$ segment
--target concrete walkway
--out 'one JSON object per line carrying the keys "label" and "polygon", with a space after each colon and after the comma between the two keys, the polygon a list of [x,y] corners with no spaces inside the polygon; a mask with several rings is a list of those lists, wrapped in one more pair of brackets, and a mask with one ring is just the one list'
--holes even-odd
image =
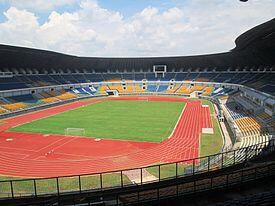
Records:
{"label": "concrete walkway", "polygon": [[136,169],[136,170],[123,171],[123,174],[127,176],[132,183],[136,184],[140,184],[141,182],[141,177],[142,179],[142,183],[155,181],[159,179],[158,178],[151,174],[145,169],[142,169],[142,178],[141,175],[141,171],[140,169]]}

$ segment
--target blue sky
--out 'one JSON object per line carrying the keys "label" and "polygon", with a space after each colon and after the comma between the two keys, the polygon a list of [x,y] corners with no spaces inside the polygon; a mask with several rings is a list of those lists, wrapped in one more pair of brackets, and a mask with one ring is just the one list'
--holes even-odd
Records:
{"label": "blue sky", "polygon": [[[113,10],[121,12],[125,18],[130,18],[133,14],[143,10],[145,8],[149,6],[156,7],[160,9],[160,10],[164,10],[170,7],[177,6],[183,6],[185,1],[186,0],[180,0],[182,1],[176,0],[165,1],[161,0],[101,0],[97,2],[101,6],[109,10]],[[71,12],[75,11],[79,8],[79,4],[80,0],[76,0],[74,4],[70,5],[64,5],[56,8],[55,11],[62,13],[65,12]],[[0,22],[3,22],[5,20],[5,16],[2,14],[13,4],[8,1],[4,0],[0,5]],[[48,17],[52,11],[51,10],[41,11],[37,10],[32,12],[36,13],[39,17],[39,22],[43,24],[46,20],[47,22]]]}
{"label": "blue sky", "polygon": [[82,56],[168,56],[191,55],[222,52],[230,50],[235,46],[234,41],[238,36],[247,30],[259,24],[274,18],[275,10],[275,0],[250,0],[246,3],[235,0],[57,0],[0,0],[0,43],[21,46],[45,49]]}
{"label": "blue sky", "polygon": [[162,11],[168,8],[173,7],[179,4],[179,2],[181,2],[180,4],[183,5],[184,5],[185,0],[180,1],[172,0],[174,1],[154,0],[115,0],[117,1],[111,0],[101,0],[103,1],[99,1],[99,4],[105,8],[112,10],[120,11],[126,18],[129,17],[135,13],[136,13],[143,10],[145,8],[149,6],[158,8]]}

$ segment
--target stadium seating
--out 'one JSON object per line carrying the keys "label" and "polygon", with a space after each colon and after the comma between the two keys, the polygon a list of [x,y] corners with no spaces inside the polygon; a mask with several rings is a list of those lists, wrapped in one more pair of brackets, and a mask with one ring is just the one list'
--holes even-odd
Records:
{"label": "stadium seating", "polygon": [[[268,131],[266,125],[265,125],[260,121],[258,121],[259,116],[255,117],[245,111],[243,107],[236,103],[234,100],[230,99],[230,101],[228,101],[222,104],[223,111],[232,118],[232,122],[235,126],[233,127],[236,128],[238,132],[236,134],[237,138],[239,138],[240,142],[235,144],[233,148],[242,148],[257,144],[268,141],[269,139]],[[265,114],[261,114],[260,116],[266,117],[266,112]]]}
{"label": "stadium seating", "polygon": [[158,89],[157,85],[153,84],[149,84],[147,87],[147,91],[152,92],[156,92],[157,88]]}
{"label": "stadium seating", "polygon": [[172,72],[167,72],[164,77],[160,78],[159,79],[163,81],[169,81],[176,78],[175,77],[176,74]]}
{"label": "stadium seating", "polygon": [[105,73],[107,74],[102,74],[103,77],[105,81],[112,82],[117,81],[121,81],[122,77],[120,73],[119,74],[117,73],[111,74]]}
{"label": "stadium seating", "polygon": [[51,96],[57,96],[59,94],[55,91],[50,91],[49,94]]}
{"label": "stadium seating", "polygon": [[191,89],[189,87],[182,85],[184,86],[182,86],[178,89],[176,93],[183,94],[190,94],[191,93]]}
{"label": "stadium seating", "polygon": [[146,79],[145,73],[133,73],[134,79],[134,80],[139,81],[140,81],[144,79]]}
{"label": "stadium seating", "polygon": [[[194,82],[192,81],[213,82],[219,82],[232,83],[243,84],[261,91],[274,95],[275,93],[275,87],[273,81],[275,77],[273,73],[271,74],[256,73],[242,72],[237,73],[227,72],[198,72],[186,73],[188,72],[179,73],[167,72],[164,76],[156,77],[154,73],[150,72],[136,73],[135,72],[131,73],[98,73],[64,74],[52,74],[48,75],[44,74],[34,75],[36,74],[28,75],[22,75],[14,76],[9,78],[1,79],[0,90],[18,89],[22,88],[33,87],[42,87],[50,85],[66,84],[77,83],[81,83],[98,82],[107,81],[111,82],[125,80],[133,80],[140,81],[144,79],[155,81],[158,80],[165,81],[169,81],[174,78],[177,81],[187,81]],[[193,91],[199,91],[198,89]],[[191,94],[188,91],[187,94]]]}
{"label": "stadium seating", "polygon": [[220,73],[214,77],[211,81],[214,82],[227,82],[231,79],[232,75],[232,73]]}
{"label": "stadium seating", "polygon": [[201,91],[206,87],[204,86],[193,86],[191,89],[192,92],[197,91]]}
{"label": "stadium seating", "polygon": [[193,81],[201,74],[196,72],[195,72],[193,73],[189,73],[185,76],[184,81]]}
{"label": "stadium seating", "polygon": [[188,74],[189,73],[176,73],[175,76],[175,80],[178,81],[183,81]]}
{"label": "stadium seating", "polygon": [[149,81],[153,81],[157,79],[155,76],[155,73],[145,73],[145,79],[147,79]]}
{"label": "stadium seating", "polygon": [[179,83],[178,85],[177,83],[175,86],[171,88],[169,87],[166,92],[169,93],[175,93],[180,87]]}
{"label": "stadium seating", "polygon": [[99,91],[98,89],[99,94],[106,94],[106,91],[111,89],[106,85],[102,85],[99,89]]}
{"label": "stadium seating", "polygon": [[49,97],[41,99],[42,102],[45,103],[53,103],[59,101],[57,98],[53,97]]}
{"label": "stadium seating", "polygon": [[83,78],[84,78],[86,82],[100,82],[104,81],[102,74],[98,74],[94,73],[96,74],[86,74],[84,75],[83,73]]}
{"label": "stadium seating", "polygon": [[210,96],[214,90],[214,87],[206,87],[203,92],[202,95],[205,96]]}
{"label": "stadium seating", "polygon": [[38,94],[37,97],[39,99],[44,103],[51,103],[59,101],[58,99],[52,96],[48,93],[44,92],[42,92]]}
{"label": "stadium seating", "polygon": [[109,86],[110,90],[116,90],[120,93],[123,93],[124,91],[123,87],[120,85],[111,85]]}
{"label": "stadium seating", "polygon": [[[235,94],[237,95],[234,95],[234,100],[245,107],[248,110],[252,110],[257,109],[259,105],[256,104],[251,101],[244,96],[242,96]],[[233,95],[231,95],[232,96],[233,98]]]}
{"label": "stadium seating", "polygon": [[248,135],[260,134],[264,134],[266,131],[261,123],[257,122],[258,121],[254,118],[250,117],[245,117],[235,120],[236,123],[238,127],[243,134],[247,136]]}
{"label": "stadium seating", "polygon": [[77,89],[73,89],[73,92],[79,95],[88,95],[89,93],[84,89],[86,88],[75,88]]}
{"label": "stadium seating", "polygon": [[214,78],[219,74],[215,73],[202,73],[204,72],[200,73],[196,78],[196,81],[203,82],[207,82],[212,81],[210,80]]}
{"label": "stadium seating", "polygon": [[234,120],[245,117],[246,115],[246,114],[239,105],[238,105],[234,102],[230,101],[232,102],[226,102],[224,105],[225,109],[226,107],[226,112],[227,110],[229,114],[233,119]]}
{"label": "stadium seating", "polygon": [[38,85],[39,87],[50,86],[51,84],[47,82],[43,81],[38,81]]}
{"label": "stadium seating", "polygon": [[6,110],[0,107],[0,114],[6,113]]}
{"label": "stadium seating", "polygon": [[121,73],[121,76],[123,80],[134,80],[134,74],[132,73]]}
{"label": "stadium seating", "polygon": [[10,111],[15,111],[27,108],[27,105],[23,103],[13,103],[11,104],[6,104],[2,105],[3,108]]}
{"label": "stadium seating", "polygon": [[18,102],[23,102],[28,105],[30,106],[34,106],[43,103],[38,99],[33,96],[34,95],[28,94],[26,95],[22,95],[10,97],[6,98],[6,100],[9,100],[7,101],[15,103]]}
{"label": "stadium seating", "polygon": [[272,85],[268,84],[266,85],[265,85],[262,87],[261,88],[262,91],[268,93],[270,93],[274,95],[275,94],[274,90],[275,92],[275,85]]}
{"label": "stadium seating", "polygon": [[[170,201],[181,201],[185,205],[188,198],[195,199],[205,195],[207,200],[202,203],[208,204],[211,192],[216,200],[226,199],[225,205],[274,205],[274,191],[263,194],[259,193],[249,198],[239,198],[250,188],[254,194],[258,192],[260,183],[264,184],[274,176],[274,157],[266,156],[274,150],[273,140],[269,142],[269,147],[259,147],[255,144],[268,141],[275,132],[274,106],[275,84],[274,60],[275,18],[268,23],[264,23],[237,37],[231,51],[215,54],[193,56],[112,58],[90,57],[82,57],[35,49],[4,45],[0,46],[1,59],[0,76],[0,113],[2,118],[25,113],[24,109],[40,104],[47,104],[42,107],[33,108],[28,111],[42,110],[6,120],[2,127],[13,127],[22,123],[52,115],[106,99],[102,98],[72,102],[78,97],[85,98],[94,95],[105,95],[107,90],[115,90],[123,94],[144,93],[149,96],[154,92],[165,92],[169,94],[176,94],[181,97],[165,96],[180,102],[184,108],[173,133],[161,143],[143,143],[123,141],[103,140],[99,138],[90,139],[74,137],[74,138],[51,134],[23,134],[17,135],[1,130],[3,150],[0,156],[3,164],[1,169],[4,176],[16,176],[30,179],[16,180],[4,180],[0,186],[0,201],[12,201],[19,204],[30,200],[34,203],[42,202],[49,205],[78,204],[85,205],[88,201],[95,205],[116,205],[131,204],[131,199],[138,205],[169,204],[174,205]],[[229,151],[225,153],[205,156],[200,144],[204,138],[202,134],[209,132],[214,124],[221,129],[223,148],[217,148],[217,152]],[[194,98],[198,94],[201,99],[211,99],[215,103],[214,108],[217,113],[211,114],[208,106]],[[130,178],[124,177],[126,172],[117,172],[125,167],[132,176],[137,175],[140,181],[134,181]],[[139,100],[158,101],[161,97],[157,93],[155,97],[133,97]],[[164,73],[155,73],[151,70],[160,64],[168,70]],[[109,117],[107,121],[99,122],[103,128],[113,121]],[[146,185],[146,172],[155,177]],[[237,193],[237,200],[233,200],[230,191]],[[83,146],[75,142],[78,138],[84,142]],[[33,137],[39,144],[30,144]],[[72,149],[76,150],[78,154],[69,154]],[[138,128],[138,132],[144,132],[146,128]],[[230,168],[226,168],[229,161],[233,161]],[[81,129],[76,124],[70,129]],[[151,165],[158,162],[168,164],[158,165]],[[59,106],[47,110],[43,109],[57,105]],[[94,149],[85,143],[96,145]],[[60,106],[63,101],[71,103]],[[232,150],[231,144],[239,146]],[[120,99],[134,98],[126,96]],[[174,83],[174,88],[167,88]],[[42,88],[35,87],[46,87],[50,85],[54,87]],[[178,161],[172,166],[171,161]],[[92,152],[87,154],[85,148]],[[97,176],[96,172],[104,172]],[[12,114],[13,110],[20,112]],[[32,175],[37,172],[42,175]],[[54,102],[58,104],[46,105]],[[4,145],[11,145],[10,149]],[[77,175],[71,178],[70,174]],[[2,90],[14,90],[7,92]],[[178,162],[184,159],[184,163]],[[256,185],[257,189],[251,188]],[[28,90],[19,89],[32,88]],[[28,150],[31,154],[27,155]]]}
{"label": "stadium seating", "polygon": [[268,122],[272,120],[272,117],[268,114],[264,112],[263,112],[259,114],[258,113],[258,117],[262,120],[266,122]]}
{"label": "stadium seating", "polygon": [[270,127],[274,129],[272,130],[275,131],[275,121],[273,121],[270,123]]}
{"label": "stadium seating", "polygon": [[132,84],[126,84],[126,89],[124,89],[120,92],[123,93],[132,93],[134,90],[134,85]]}
{"label": "stadium seating", "polygon": [[144,93],[145,91],[146,90],[142,89],[142,86],[138,84],[135,84],[133,90],[134,92],[139,93]]}
{"label": "stadium seating", "polygon": [[56,98],[60,100],[65,100],[72,99],[77,97],[78,96],[74,94],[69,92],[66,92],[60,95],[57,95]]}
{"label": "stadium seating", "polygon": [[[78,97],[78,95],[81,93],[79,88],[77,91],[78,92],[62,90],[60,91],[55,91],[43,92],[36,94],[30,95],[32,94],[21,95],[17,96],[5,97],[0,98],[0,115],[9,111],[11,112],[20,110],[39,105],[44,104],[67,100]],[[95,93],[96,91],[95,89],[91,90],[91,88],[81,88],[82,92],[90,95]]]}
{"label": "stadium seating", "polygon": [[5,104],[6,103],[4,99],[2,98],[0,98],[0,105],[3,104]]}
{"label": "stadium seating", "polygon": [[168,86],[169,85],[159,85],[157,89],[157,92],[165,92],[167,90]]}
{"label": "stadium seating", "polygon": [[241,140],[239,147],[239,148],[243,148],[258,144],[262,143],[264,143],[262,142],[267,143],[269,139],[269,136],[265,134],[261,135],[253,135],[242,137]]}

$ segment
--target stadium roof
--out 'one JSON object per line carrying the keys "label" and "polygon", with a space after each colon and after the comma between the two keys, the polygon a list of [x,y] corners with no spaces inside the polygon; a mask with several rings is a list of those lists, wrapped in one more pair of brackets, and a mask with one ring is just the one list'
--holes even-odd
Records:
{"label": "stadium roof", "polygon": [[171,57],[126,58],[82,57],[73,56],[49,51],[19,47],[4,45],[0,45],[0,70],[7,68],[13,68],[36,69],[40,71],[55,69],[60,69],[64,70],[69,69],[77,69],[80,71],[84,69],[88,70],[92,69],[99,72],[104,72],[108,70],[115,71],[122,71],[126,70],[129,71],[136,70],[136,71],[152,69],[153,65],[160,64],[164,64],[168,66],[168,71],[173,69],[177,70],[182,69],[187,70],[190,68],[194,69],[201,68],[216,68],[216,70],[225,70],[229,68],[237,68],[265,66],[271,67],[275,65],[275,18],[265,23],[255,27],[241,35],[235,40],[236,47],[229,52],[216,54],[193,56]]}

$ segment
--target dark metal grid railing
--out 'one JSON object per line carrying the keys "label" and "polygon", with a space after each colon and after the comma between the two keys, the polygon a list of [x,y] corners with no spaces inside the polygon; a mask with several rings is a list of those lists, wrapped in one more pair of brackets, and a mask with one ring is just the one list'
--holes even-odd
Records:
{"label": "dark metal grid railing", "polygon": [[[153,182],[158,182],[169,179],[174,179],[209,172],[246,162],[251,159],[262,154],[268,154],[275,151],[275,140],[272,140],[247,147],[208,156],[176,162],[162,164],[139,168],[134,168],[109,172],[89,174],[84,174],[73,176],[64,176],[47,178],[8,180],[0,181],[0,198],[11,198],[35,196],[35,197],[43,195],[56,194],[57,195],[70,192],[80,193],[84,191],[98,191],[113,188],[133,187],[136,185],[141,185]],[[130,182],[125,173],[130,172],[136,172],[140,177],[139,181],[134,183]],[[147,171],[155,176],[155,180],[146,181],[146,175],[145,171]]]}
{"label": "dark metal grid railing", "polygon": [[203,192],[211,190],[218,189],[233,187],[237,185],[248,183],[257,180],[275,175],[275,162],[268,164],[260,165],[256,167],[244,169],[241,169],[237,171],[232,171],[225,174],[217,174],[209,177],[205,176],[201,179],[197,179],[183,183],[180,183],[176,185],[158,187],[154,189],[143,190],[130,193],[122,193],[117,195],[116,203],[112,205],[132,205],[132,204],[156,201],[158,201],[162,199],[173,198],[180,196]]}

